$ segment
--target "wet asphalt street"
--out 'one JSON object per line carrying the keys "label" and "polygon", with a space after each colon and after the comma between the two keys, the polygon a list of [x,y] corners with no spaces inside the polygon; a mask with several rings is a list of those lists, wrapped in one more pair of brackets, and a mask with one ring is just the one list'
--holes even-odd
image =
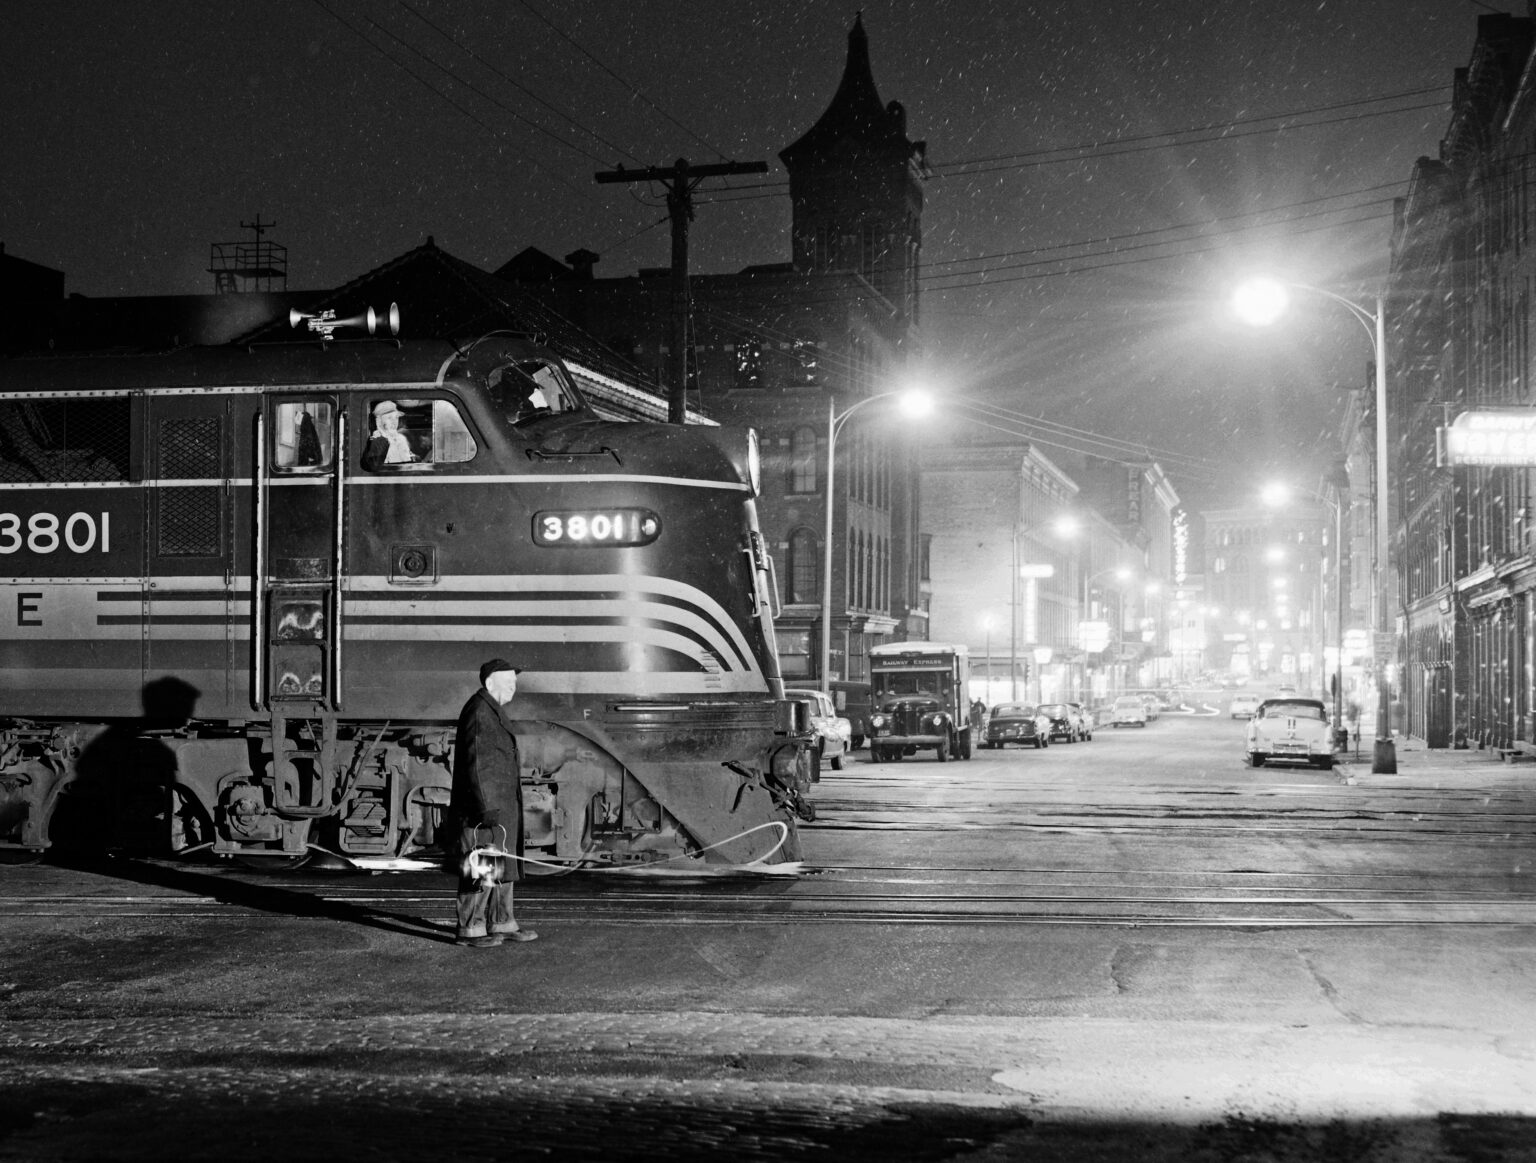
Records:
{"label": "wet asphalt street", "polygon": [[1535,768],[1400,748],[1400,775],[1241,767],[1238,725],[1219,716],[1166,716],[1143,732],[1099,732],[1092,743],[982,754],[968,763],[853,764],[825,775],[799,875],[745,876],[691,869],[650,876],[580,874],[527,884],[518,915],[541,939],[480,952],[451,946],[451,883],[438,873],[264,875],[211,864],[130,861],[0,868],[0,1160],[366,1158],[1037,1160],[1536,1159]]}

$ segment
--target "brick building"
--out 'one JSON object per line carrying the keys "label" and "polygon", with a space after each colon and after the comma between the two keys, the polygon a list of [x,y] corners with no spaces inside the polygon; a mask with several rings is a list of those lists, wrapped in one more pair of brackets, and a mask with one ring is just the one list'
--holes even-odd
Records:
{"label": "brick building", "polygon": [[1532,468],[1523,466],[1442,467],[1437,458],[1438,431],[1463,414],[1496,408],[1526,410],[1536,403],[1531,344],[1536,273],[1536,20],[1504,14],[1481,16],[1469,64],[1456,72],[1451,118],[1437,158],[1419,158],[1396,212],[1386,302],[1390,364],[1387,382],[1390,458],[1387,473],[1394,585],[1389,613],[1397,632],[1395,683],[1400,726],[1434,746],[1486,746],[1514,750],[1536,747],[1536,523]]}

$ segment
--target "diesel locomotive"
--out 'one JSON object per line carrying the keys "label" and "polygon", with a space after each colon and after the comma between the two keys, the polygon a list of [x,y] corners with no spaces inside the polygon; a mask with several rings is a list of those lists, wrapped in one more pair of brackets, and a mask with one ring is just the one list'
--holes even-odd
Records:
{"label": "diesel locomotive", "polygon": [[560,359],[527,337],[495,333],[471,342],[331,339],[197,349],[155,355],[49,356],[0,362],[0,847],[41,850],[55,844],[295,862],[318,848],[365,864],[434,850],[449,798],[454,722],[484,660],[502,655],[524,670],[511,711],[520,744],[530,870],[696,858],[727,863],[798,859],[797,818],[809,817],[806,735],[783,691],[772,634],[776,588],[755,510],[760,468],[751,429],[616,421],[597,415]]}

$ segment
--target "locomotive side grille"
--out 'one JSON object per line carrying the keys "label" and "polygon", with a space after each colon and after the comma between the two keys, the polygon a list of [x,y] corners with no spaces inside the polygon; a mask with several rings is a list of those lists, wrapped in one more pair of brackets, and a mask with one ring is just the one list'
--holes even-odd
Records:
{"label": "locomotive side grille", "polygon": [[221,476],[219,419],[215,418],[163,419],[160,428],[160,477],[164,479],[207,479]]}
{"label": "locomotive side grille", "polygon": [[[158,553],[172,556],[214,556],[220,552],[220,489],[216,486],[172,486],[159,489]],[[221,477],[220,422],[216,417],[162,419],[159,428],[159,476],[163,479],[205,479]]]}
{"label": "locomotive side grille", "polygon": [[220,543],[220,490],[216,487],[164,487],[159,492],[159,521],[158,552],[163,555],[184,556],[212,556],[218,554]]}

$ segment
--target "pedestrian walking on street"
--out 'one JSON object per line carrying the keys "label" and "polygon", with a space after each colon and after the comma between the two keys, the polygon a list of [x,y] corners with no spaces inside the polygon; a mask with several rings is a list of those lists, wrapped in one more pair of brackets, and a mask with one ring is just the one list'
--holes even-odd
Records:
{"label": "pedestrian walking on street", "polygon": [[523,808],[517,740],[506,717],[506,708],[515,696],[520,669],[499,657],[481,665],[480,687],[463,706],[457,725],[449,812],[451,836],[455,836],[458,875],[456,944],[478,948],[495,947],[507,940],[532,941],[538,934],[519,926],[513,916],[513,883],[522,877],[523,835]]}

